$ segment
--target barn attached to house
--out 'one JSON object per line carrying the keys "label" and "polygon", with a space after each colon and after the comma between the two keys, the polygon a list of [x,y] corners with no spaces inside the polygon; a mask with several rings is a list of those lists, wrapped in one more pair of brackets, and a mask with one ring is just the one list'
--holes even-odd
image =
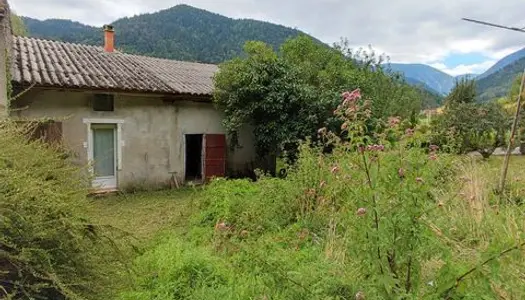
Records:
{"label": "barn attached to house", "polygon": [[213,76],[218,68],[214,65],[177,61],[122,53],[114,49],[114,31],[109,25],[104,28],[105,47],[74,44],[26,37],[10,36],[5,44],[11,65],[10,73],[14,94],[23,93],[10,103],[8,113],[10,117],[25,120],[46,118],[55,121],[48,124],[45,131],[61,141],[72,152],[72,159],[76,164],[88,166],[93,176],[93,188],[100,190],[114,190],[133,185],[157,186],[166,184],[175,177],[179,182],[190,181],[201,181],[207,178],[249,171],[255,156],[251,131],[247,129],[239,133],[239,147],[229,148],[222,123],[223,116],[212,104]]}

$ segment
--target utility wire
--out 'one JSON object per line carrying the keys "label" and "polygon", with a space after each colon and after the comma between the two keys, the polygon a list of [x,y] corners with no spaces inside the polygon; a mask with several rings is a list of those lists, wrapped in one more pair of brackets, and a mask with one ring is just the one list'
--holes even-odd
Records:
{"label": "utility wire", "polygon": [[[525,87],[525,69],[522,75],[520,87],[519,94],[517,98],[517,106],[516,111],[512,125],[511,131],[508,143],[504,161],[502,169],[499,187],[499,191],[502,195],[504,193],[509,163],[510,157],[512,151],[512,147],[514,144],[514,140],[517,127],[519,127],[519,121],[520,115],[521,105],[523,94]],[[487,22],[464,18],[462,18],[463,20],[484,25],[505,29],[520,32],[525,33],[525,28],[510,27]]]}

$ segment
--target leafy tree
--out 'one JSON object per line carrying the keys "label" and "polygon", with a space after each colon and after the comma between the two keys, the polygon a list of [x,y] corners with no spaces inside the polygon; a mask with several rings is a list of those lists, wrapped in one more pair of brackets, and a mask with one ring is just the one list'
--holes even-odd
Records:
{"label": "leafy tree", "polygon": [[504,141],[505,133],[509,125],[509,117],[502,104],[496,102],[492,103],[480,104],[476,103],[476,90],[475,81],[463,79],[455,83],[455,87],[447,97],[445,101],[445,109],[443,115],[436,119],[434,125],[436,136],[435,142],[445,146],[449,151],[459,153],[465,153],[471,151],[478,151],[483,157],[488,158],[497,147],[504,145]]}
{"label": "leafy tree", "polygon": [[296,138],[310,135],[320,125],[319,110],[319,104],[316,100],[314,90],[302,81],[296,69],[287,62],[279,58],[271,47],[261,42],[248,42],[245,47],[247,58],[237,58],[222,65],[219,72],[215,78],[215,100],[219,107],[223,109],[226,115],[224,124],[234,140],[236,139],[236,131],[245,124],[253,125],[257,152],[260,157],[278,154],[280,147],[288,143],[294,143]]}
{"label": "leafy tree", "polygon": [[456,103],[446,107],[443,115],[438,118],[434,125],[436,136],[435,143],[440,144],[450,152],[459,153],[466,153],[470,151],[477,151],[485,158],[489,158],[496,148],[505,145],[505,135],[506,131],[509,127],[509,117],[502,106],[497,103],[486,103],[482,104],[472,103]]}
{"label": "leafy tree", "polygon": [[243,125],[248,124],[252,126],[256,140],[256,146],[259,156],[278,155],[285,149],[290,150],[292,158],[299,141],[308,137],[317,138],[317,128],[326,127],[332,130],[341,130],[341,121],[334,117],[332,112],[339,105],[341,92],[347,88],[354,89],[358,88],[369,93],[374,100],[371,103],[374,118],[382,118],[391,115],[409,116],[419,111],[421,103],[419,95],[415,89],[405,84],[400,78],[390,76],[382,71],[380,59],[376,59],[373,53],[351,53],[344,44],[334,48],[329,48],[305,36],[286,41],[277,54],[270,46],[260,42],[248,42],[245,47],[245,56],[234,59],[221,65],[215,77],[215,103],[226,113],[224,124],[234,141],[236,131]]}
{"label": "leafy tree", "polygon": [[13,32],[13,34],[20,36],[25,36],[28,34],[27,29],[23,21],[20,17],[13,13],[11,15],[11,25]]}
{"label": "leafy tree", "polygon": [[470,80],[465,78],[457,81],[454,87],[450,93],[445,100],[445,105],[449,106],[454,104],[465,103],[474,103],[476,99],[476,84],[474,80]]}

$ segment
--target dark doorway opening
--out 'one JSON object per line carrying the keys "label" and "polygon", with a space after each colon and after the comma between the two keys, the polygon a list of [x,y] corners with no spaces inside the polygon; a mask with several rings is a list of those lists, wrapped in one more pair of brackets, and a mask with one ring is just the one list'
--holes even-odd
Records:
{"label": "dark doorway opening", "polygon": [[186,148],[185,151],[185,178],[187,181],[196,180],[202,180],[202,166],[203,162],[202,158],[203,134],[186,134],[185,137]]}

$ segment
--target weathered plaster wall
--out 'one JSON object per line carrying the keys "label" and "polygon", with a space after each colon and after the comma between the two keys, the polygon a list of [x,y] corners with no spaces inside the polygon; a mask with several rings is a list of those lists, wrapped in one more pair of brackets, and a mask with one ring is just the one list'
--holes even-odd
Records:
{"label": "weathered plaster wall", "polygon": [[[221,123],[222,115],[209,103],[201,103],[186,101],[179,101],[172,104],[163,103],[162,98],[142,95],[115,94],[115,112],[96,112],[91,109],[90,103],[93,93],[51,90],[34,89],[12,104],[18,108],[13,110],[12,115],[21,118],[49,118],[62,119],[64,142],[75,154],[74,161],[80,165],[88,165],[86,144],[88,132],[87,125],[83,123],[83,118],[99,118],[122,119],[122,167],[118,174],[119,188],[131,184],[164,184],[171,178],[170,172],[177,172],[177,176],[182,179],[184,175],[184,134],[215,134],[226,133]],[[252,137],[245,131],[240,140],[242,148],[228,153],[228,168],[238,172],[254,159]]]}

